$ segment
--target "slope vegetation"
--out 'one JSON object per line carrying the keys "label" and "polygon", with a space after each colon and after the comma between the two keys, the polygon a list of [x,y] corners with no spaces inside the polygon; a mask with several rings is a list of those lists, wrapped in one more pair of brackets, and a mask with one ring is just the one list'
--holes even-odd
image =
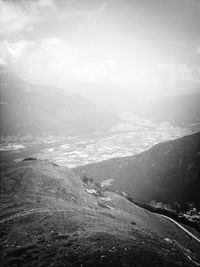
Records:
{"label": "slope vegetation", "polygon": [[29,160],[15,164],[11,168],[2,167],[1,186],[1,238],[0,242],[1,250],[1,260],[2,266],[171,266],[195,266],[200,260],[198,256],[200,249],[198,243],[168,220],[151,213],[133,204],[123,197],[115,193],[107,191],[101,191],[95,183],[83,181],[76,175],[65,168],[57,166],[47,161]]}
{"label": "slope vegetation", "polygon": [[124,191],[133,197],[134,200],[145,202],[146,201],[154,200],[168,202],[168,203],[176,201],[187,202],[193,202],[200,209],[200,198],[199,194],[200,182],[200,133],[195,134],[171,141],[155,145],[150,149],[142,153],[133,156],[109,159],[105,161],[80,167],[75,169],[76,172],[83,176],[87,176],[101,182],[107,179],[114,179],[113,188],[116,190]]}
{"label": "slope vegetation", "polygon": [[84,181],[77,175],[65,168],[57,166],[47,161],[27,160],[16,164],[9,168],[2,168],[1,183],[1,216],[0,220],[1,230],[1,238],[0,242],[1,250],[1,260],[2,266],[146,266],[196,266],[200,260],[200,249],[198,243],[167,219],[147,211],[133,204],[122,196],[110,191],[101,191],[97,184],[91,181]]}

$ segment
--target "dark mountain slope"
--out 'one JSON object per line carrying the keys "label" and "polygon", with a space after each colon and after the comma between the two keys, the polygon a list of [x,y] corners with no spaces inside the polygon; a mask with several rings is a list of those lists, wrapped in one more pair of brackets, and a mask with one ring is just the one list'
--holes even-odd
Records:
{"label": "dark mountain slope", "polygon": [[155,266],[170,266],[195,266],[200,260],[199,256],[200,252],[198,242],[191,240],[188,235],[167,219],[151,213],[137,206],[118,194],[106,191],[102,191],[91,181],[90,183],[84,182],[76,175],[65,168],[57,166],[47,161],[27,160],[8,167],[2,167],[1,184],[1,213],[0,224],[1,228],[0,251],[1,262],[2,266],[88,266]]}
{"label": "dark mountain slope", "polygon": [[138,114],[145,117],[149,118],[153,118],[157,120],[165,121],[169,121],[171,123],[180,125],[185,124],[199,123],[200,121],[200,94],[196,93],[197,94],[190,94],[173,96],[169,97],[161,98],[152,102],[148,104],[144,107],[137,111]]}
{"label": "dark mountain slope", "polygon": [[135,200],[143,202],[153,200],[168,202],[168,203],[176,201],[189,202],[194,202],[197,207],[200,208],[200,198],[199,194],[200,184],[200,133],[195,134],[171,141],[155,145],[150,149],[144,152],[134,156],[110,159],[99,163],[91,164],[74,169],[77,173],[91,177],[97,181],[102,181],[109,178],[114,179],[113,188],[116,190],[124,191],[130,194]]}
{"label": "dark mountain slope", "polygon": [[1,135],[12,135],[29,133],[38,134],[45,132],[55,133],[60,133],[59,131],[65,131],[79,133],[84,133],[109,127],[117,121],[117,117],[114,115],[99,108],[94,104],[80,95],[67,92],[51,86],[42,86],[29,84],[18,77],[14,74],[5,71],[0,73],[1,77],[0,76],[1,114]]}

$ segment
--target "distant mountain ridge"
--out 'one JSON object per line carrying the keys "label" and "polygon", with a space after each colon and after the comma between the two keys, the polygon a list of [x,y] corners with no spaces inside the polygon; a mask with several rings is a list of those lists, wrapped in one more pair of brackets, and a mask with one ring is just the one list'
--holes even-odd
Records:
{"label": "distant mountain ridge", "polygon": [[[185,113],[184,107],[188,105],[189,108],[191,104],[198,106],[198,101],[195,105],[195,98],[191,102],[191,98],[196,95],[200,94],[200,84],[197,82],[193,82],[185,81],[183,82],[178,82],[174,85],[174,89],[170,87],[166,87],[164,90],[162,87],[158,88],[158,93],[153,97],[161,95],[158,99],[150,101],[151,97],[150,90],[148,86],[124,86],[117,83],[111,82],[104,82],[99,83],[91,82],[86,83],[76,82],[67,82],[67,88],[70,88],[71,91],[79,93],[83,95],[99,106],[111,111],[120,112],[124,112],[128,111],[136,113],[139,112],[144,112],[145,115],[152,115],[147,113],[153,107],[157,106],[157,110],[162,111],[163,106],[162,106],[161,102],[169,101],[170,102],[175,112],[173,116],[177,117],[175,107],[172,105],[185,101],[185,105],[181,111],[181,106],[179,106],[179,109],[184,115]],[[168,94],[168,97],[161,96]],[[172,110],[168,110],[170,114],[171,111]]]}
{"label": "distant mountain ridge", "polygon": [[113,188],[128,193],[134,200],[144,202],[153,200],[171,203],[175,201],[186,202],[193,202],[196,207],[200,208],[200,198],[199,194],[200,184],[200,132],[195,134],[171,141],[158,144],[148,150],[134,156],[115,158],[101,162],[87,165],[76,168],[75,171],[83,176],[86,176],[100,182],[106,179],[114,179]]}
{"label": "distant mountain ridge", "polygon": [[179,95],[157,99],[148,104],[144,107],[137,110],[137,113],[141,116],[148,118],[152,118],[158,120],[164,121],[168,121],[173,124],[183,125],[184,124],[200,123],[200,93],[195,93],[193,94],[189,94]]}
{"label": "distant mountain ridge", "polygon": [[1,93],[1,106],[1,135],[13,135],[30,133],[33,134],[39,134],[43,132],[48,132],[56,134],[60,131],[64,131],[78,133],[85,133],[109,127],[117,121],[117,116],[100,108],[87,99],[80,95],[62,90],[51,86],[47,86],[33,85],[24,81],[16,75],[14,73],[1,71],[0,87]]}

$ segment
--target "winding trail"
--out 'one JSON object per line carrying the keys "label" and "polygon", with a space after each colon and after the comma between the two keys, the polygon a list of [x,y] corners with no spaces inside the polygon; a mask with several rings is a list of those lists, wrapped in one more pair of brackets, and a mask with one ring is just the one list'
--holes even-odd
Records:
{"label": "winding trail", "polygon": [[46,213],[59,212],[66,211],[64,210],[60,210],[44,209],[32,209],[27,211],[26,211],[15,214],[0,220],[0,224],[1,224],[8,221],[13,220],[17,218],[29,215],[35,213]]}
{"label": "winding trail", "polygon": [[[27,211],[26,211],[15,214],[0,220],[0,224],[1,224],[8,221],[12,220],[16,218],[22,217],[33,213],[44,213],[61,212],[66,210],[61,210],[43,209],[32,209]],[[193,234],[180,224],[176,221],[169,217],[161,214],[158,214],[158,215],[167,219],[171,221],[175,224],[191,237],[197,241],[199,243],[200,243],[200,239]]]}
{"label": "winding trail", "polygon": [[171,218],[167,216],[159,214],[159,216],[161,216],[171,221],[175,224],[190,236],[198,242],[200,243],[200,239],[193,234],[180,224]]}

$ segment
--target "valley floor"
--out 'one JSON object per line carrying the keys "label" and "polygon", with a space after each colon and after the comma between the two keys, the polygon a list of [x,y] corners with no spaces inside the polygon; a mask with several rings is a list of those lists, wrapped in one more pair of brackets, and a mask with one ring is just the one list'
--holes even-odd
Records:
{"label": "valley floor", "polygon": [[35,141],[30,142],[26,141],[26,138],[21,138],[21,141],[14,141],[14,142],[7,140],[7,143],[2,144],[0,148],[1,158],[6,157],[8,161],[11,157],[7,157],[7,152],[14,152],[13,160],[18,161],[29,156],[33,156],[42,159],[47,159],[56,163],[62,165],[72,168],[90,163],[93,163],[115,157],[128,156],[134,155],[148,149],[149,148],[158,143],[181,137],[192,133],[192,129],[189,127],[183,127],[173,126],[166,122],[157,122],[150,120],[140,118],[128,113],[129,114],[120,114],[121,118],[121,122],[117,124],[111,129],[105,133],[96,133],[86,136],[73,136],[69,137],[63,136],[58,137],[54,136],[37,137]]}

